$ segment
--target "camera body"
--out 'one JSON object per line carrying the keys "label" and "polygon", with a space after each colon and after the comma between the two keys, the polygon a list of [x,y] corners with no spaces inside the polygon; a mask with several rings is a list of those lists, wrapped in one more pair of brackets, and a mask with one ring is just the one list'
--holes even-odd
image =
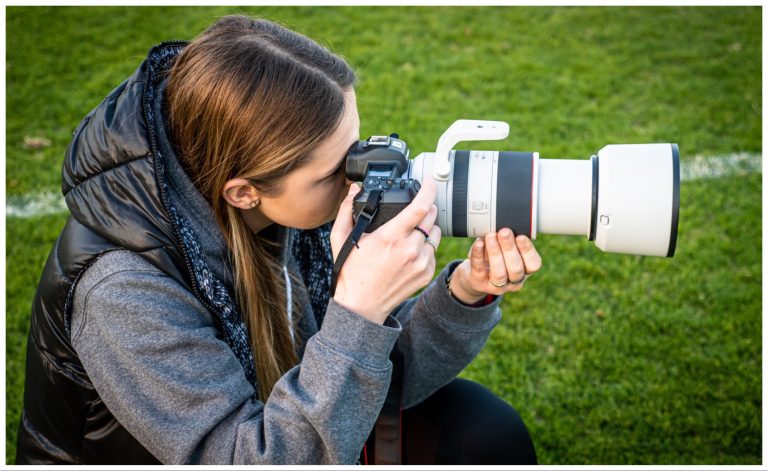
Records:
{"label": "camera body", "polygon": [[362,212],[372,191],[381,191],[381,197],[377,211],[364,232],[372,232],[392,218],[405,208],[413,200],[420,188],[420,184],[417,180],[401,177],[407,173],[409,152],[406,143],[393,134],[389,136],[371,136],[366,140],[357,142],[349,149],[346,164],[346,171],[348,179],[363,182],[362,190],[357,194],[353,203],[353,217],[356,222]]}

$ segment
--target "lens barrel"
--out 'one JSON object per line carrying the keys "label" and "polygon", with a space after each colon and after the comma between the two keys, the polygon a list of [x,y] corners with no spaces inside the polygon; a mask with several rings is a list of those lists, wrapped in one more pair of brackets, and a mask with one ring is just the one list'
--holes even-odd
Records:
{"label": "lens barrel", "polygon": [[[446,237],[480,237],[504,227],[509,227],[517,234],[523,234],[535,239],[538,233],[580,235],[594,241],[601,250],[610,252],[672,257],[675,252],[679,214],[679,152],[676,144],[608,145],[589,160],[540,159],[536,152],[452,151],[449,156],[453,168],[451,177],[446,181],[437,181],[438,224]],[[409,164],[408,177],[420,180],[426,175],[431,175],[435,153],[422,153]]]}

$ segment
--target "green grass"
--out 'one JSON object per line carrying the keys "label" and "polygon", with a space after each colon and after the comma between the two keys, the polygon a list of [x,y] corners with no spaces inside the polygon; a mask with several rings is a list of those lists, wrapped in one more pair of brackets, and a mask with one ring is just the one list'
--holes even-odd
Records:
{"label": "green grass", "polygon": [[[682,158],[744,151],[761,153],[761,8],[411,7],[283,7],[220,8],[8,7],[7,12],[6,183],[9,196],[58,190],[62,155],[79,120],[138,65],[151,45],[166,40],[191,38],[220,15],[242,11],[276,20],[304,33],[344,55],[357,70],[361,135],[398,132],[416,153],[432,150],[441,132],[458,117],[509,121],[512,133],[505,142],[459,145],[466,149],[538,150],[544,158],[585,158],[609,143],[678,142]],[[759,464],[761,460],[761,381],[762,177],[753,175],[683,183],[677,255],[672,259],[605,254],[581,238],[542,236],[536,243],[545,265],[520,294],[508,296],[502,304],[504,319],[477,360],[461,375],[482,382],[519,409],[532,432],[542,464]],[[12,463],[23,391],[23,368],[30,303],[47,253],[66,219],[62,216],[7,220],[6,459]],[[445,239],[439,253],[440,265],[466,254],[469,240]],[[52,143],[37,149],[24,148],[24,137],[44,137]]]}

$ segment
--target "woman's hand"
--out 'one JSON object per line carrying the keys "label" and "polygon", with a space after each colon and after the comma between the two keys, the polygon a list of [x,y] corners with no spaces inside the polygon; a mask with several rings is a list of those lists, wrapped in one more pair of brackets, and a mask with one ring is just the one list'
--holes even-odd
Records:
{"label": "woman's hand", "polygon": [[[346,260],[338,277],[334,299],[339,304],[375,322],[383,323],[390,312],[418,290],[430,283],[435,273],[435,249],[439,244],[441,235],[439,226],[434,225],[437,215],[437,208],[434,204],[436,189],[434,181],[427,177],[412,202],[395,217],[371,233],[363,235]],[[353,200],[360,188],[353,184],[349,193],[341,205],[330,236],[334,261],[353,227]],[[414,228],[418,225],[427,232],[434,245],[426,242],[424,234]]]}
{"label": "woman's hand", "polygon": [[515,237],[511,229],[503,228],[497,233],[493,232],[486,235],[484,239],[478,238],[472,246],[468,257],[455,270],[451,277],[449,284],[452,294],[465,304],[474,304],[489,294],[502,295],[507,292],[515,292],[521,289],[526,278],[540,269],[543,261],[529,238],[523,235]]}

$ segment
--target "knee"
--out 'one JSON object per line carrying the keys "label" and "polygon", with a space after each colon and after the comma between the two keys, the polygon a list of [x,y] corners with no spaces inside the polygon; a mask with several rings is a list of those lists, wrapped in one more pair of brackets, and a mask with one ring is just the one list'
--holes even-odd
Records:
{"label": "knee", "polygon": [[534,446],[527,428],[518,412],[511,406],[478,383],[462,379],[456,379],[418,405],[405,411],[404,422],[406,433],[405,455],[408,464],[537,464]]}
{"label": "knee", "polygon": [[528,429],[518,411],[509,404],[478,383],[461,379],[454,382],[456,387],[466,390],[461,394],[472,403],[469,413],[473,416],[471,420],[465,421],[466,429],[464,435],[464,443],[465,453],[472,464],[537,464],[534,444]]}

